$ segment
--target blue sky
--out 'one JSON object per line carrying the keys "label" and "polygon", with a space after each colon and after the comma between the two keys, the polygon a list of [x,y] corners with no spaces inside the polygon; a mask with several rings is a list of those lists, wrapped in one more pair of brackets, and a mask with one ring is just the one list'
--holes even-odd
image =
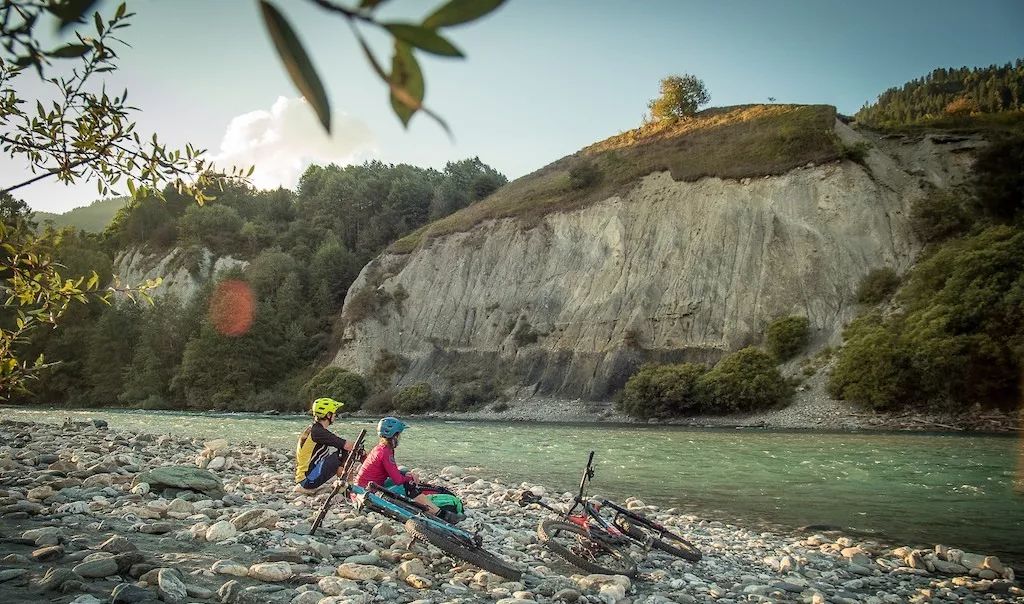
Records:
{"label": "blue sky", "polygon": [[[276,0],[276,4],[296,27],[323,79],[339,123],[334,140],[323,138],[285,73],[264,31],[256,2],[183,0],[128,2],[137,15],[125,38],[133,47],[122,51],[121,69],[111,79],[112,87],[128,87],[130,100],[143,111],[136,117],[142,132],[156,132],[172,145],[187,142],[209,149],[224,162],[256,163],[258,185],[290,184],[309,161],[359,162],[370,158],[442,168],[446,161],[476,155],[514,179],[595,141],[637,126],[663,75],[690,72],[705,80],[715,106],[759,102],[829,103],[850,114],[885,90],[940,66],[1000,64],[1024,55],[1024,2],[1017,0],[967,2],[713,1],[510,0],[499,11],[476,23],[447,30],[450,38],[467,54],[465,61],[420,56],[427,82],[426,102],[447,119],[454,132],[454,141],[425,116],[416,116],[406,131],[391,112],[385,90],[364,61],[343,19],[325,13],[304,0]],[[95,199],[95,184],[75,187],[41,183],[19,191],[38,210],[62,211]],[[382,14],[397,19],[420,19],[442,0],[390,0]],[[22,166],[5,159],[0,162],[0,182],[12,181],[25,172]],[[388,58],[386,39],[370,33],[381,57]],[[37,87],[26,81],[23,92],[32,95]],[[100,8],[111,12],[117,4],[107,1]]]}

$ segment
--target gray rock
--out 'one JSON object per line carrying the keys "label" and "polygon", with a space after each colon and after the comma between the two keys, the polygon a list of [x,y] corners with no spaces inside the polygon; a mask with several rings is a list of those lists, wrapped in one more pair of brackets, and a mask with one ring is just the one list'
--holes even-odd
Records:
{"label": "gray rock", "polygon": [[101,578],[113,575],[118,572],[118,562],[111,556],[105,556],[82,562],[74,567],[73,571],[79,575],[86,578]]}
{"label": "gray rock", "polygon": [[181,604],[185,602],[188,596],[186,586],[175,569],[166,568],[162,568],[158,570],[157,585],[157,590],[162,600],[170,604]]}
{"label": "gray rock", "polygon": [[553,594],[552,599],[556,602],[574,603],[578,601],[581,595],[580,592],[575,589],[569,588],[564,588]]}
{"label": "gray rock", "polygon": [[116,554],[131,551],[136,551],[137,547],[126,538],[118,535],[119,536],[114,536],[103,542],[98,548],[99,550]]}
{"label": "gray rock", "polygon": [[162,466],[136,475],[132,485],[134,486],[142,482],[148,483],[154,491],[161,488],[186,489],[197,491],[216,498],[223,497],[224,493],[222,480],[211,472],[192,466]]}
{"label": "gray rock", "polygon": [[151,591],[130,583],[123,583],[114,587],[111,593],[111,604],[133,604],[156,598],[156,594]]}
{"label": "gray rock", "polygon": [[28,572],[27,569],[19,568],[9,569],[0,570],[0,582],[4,582],[9,581],[16,578],[24,575]]}
{"label": "gray rock", "polygon": [[47,592],[59,590],[65,585],[71,583],[80,583],[82,578],[70,569],[56,568],[50,568],[38,582],[37,585],[41,591]]}

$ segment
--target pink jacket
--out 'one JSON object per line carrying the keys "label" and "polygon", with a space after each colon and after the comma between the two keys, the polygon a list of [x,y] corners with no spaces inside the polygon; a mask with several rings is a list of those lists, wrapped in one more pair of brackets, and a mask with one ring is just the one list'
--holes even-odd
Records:
{"label": "pink jacket", "polygon": [[384,486],[386,479],[390,478],[392,482],[397,485],[404,484],[410,481],[409,477],[401,473],[395,461],[393,448],[388,445],[381,443],[372,448],[363,462],[357,477],[357,485],[364,488],[371,482]]}

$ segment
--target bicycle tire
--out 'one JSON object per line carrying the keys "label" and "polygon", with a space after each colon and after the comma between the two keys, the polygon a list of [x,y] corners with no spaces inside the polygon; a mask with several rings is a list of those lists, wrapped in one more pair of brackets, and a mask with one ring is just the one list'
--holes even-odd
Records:
{"label": "bicycle tire", "polygon": [[[632,577],[636,575],[636,564],[625,548],[593,538],[582,528],[574,524],[555,519],[544,519],[538,526],[538,536],[541,543],[547,548],[570,563],[592,574],[621,575]],[[622,565],[617,568],[601,565],[592,560],[588,560],[555,540],[561,533],[568,533],[572,535],[592,553],[595,549],[603,552]]]}
{"label": "bicycle tire", "polygon": [[405,530],[415,538],[421,539],[454,557],[461,559],[487,571],[513,581],[519,581],[522,577],[522,572],[513,567],[497,556],[479,547],[471,547],[418,519],[413,518],[405,522]]}
{"label": "bicycle tire", "polygon": [[651,542],[652,547],[691,562],[699,562],[702,558],[702,553],[690,542],[666,529],[664,532],[645,528],[642,524],[630,522],[628,518],[621,518],[615,523],[617,527],[630,537],[639,541],[646,541],[649,533],[654,536]]}

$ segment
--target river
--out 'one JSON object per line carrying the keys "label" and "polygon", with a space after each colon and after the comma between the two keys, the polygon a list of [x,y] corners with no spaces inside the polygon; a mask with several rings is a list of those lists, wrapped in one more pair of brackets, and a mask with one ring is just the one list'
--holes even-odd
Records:
{"label": "river", "polygon": [[[687,511],[709,519],[781,529],[812,524],[835,525],[891,543],[925,546],[942,543],[1024,564],[1024,449],[1019,438],[991,435],[892,433],[833,433],[583,424],[540,424],[413,420],[396,456],[402,465],[440,469],[446,465],[461,465],[474,473],[545,486],[550,490],[575,491],[588,450],[596,450],[593,492],[616,500],[635,495],[646,502]],[[4,418],[28,421],[103,418],[115,429],[256,442],[279,448],[291,448],[309,419],[293,416],[92,410],[77,411],[6,408]],[[360,428],[374,429],[370,421],[342,420],[332,428],[341,435],[353,438]]]}

